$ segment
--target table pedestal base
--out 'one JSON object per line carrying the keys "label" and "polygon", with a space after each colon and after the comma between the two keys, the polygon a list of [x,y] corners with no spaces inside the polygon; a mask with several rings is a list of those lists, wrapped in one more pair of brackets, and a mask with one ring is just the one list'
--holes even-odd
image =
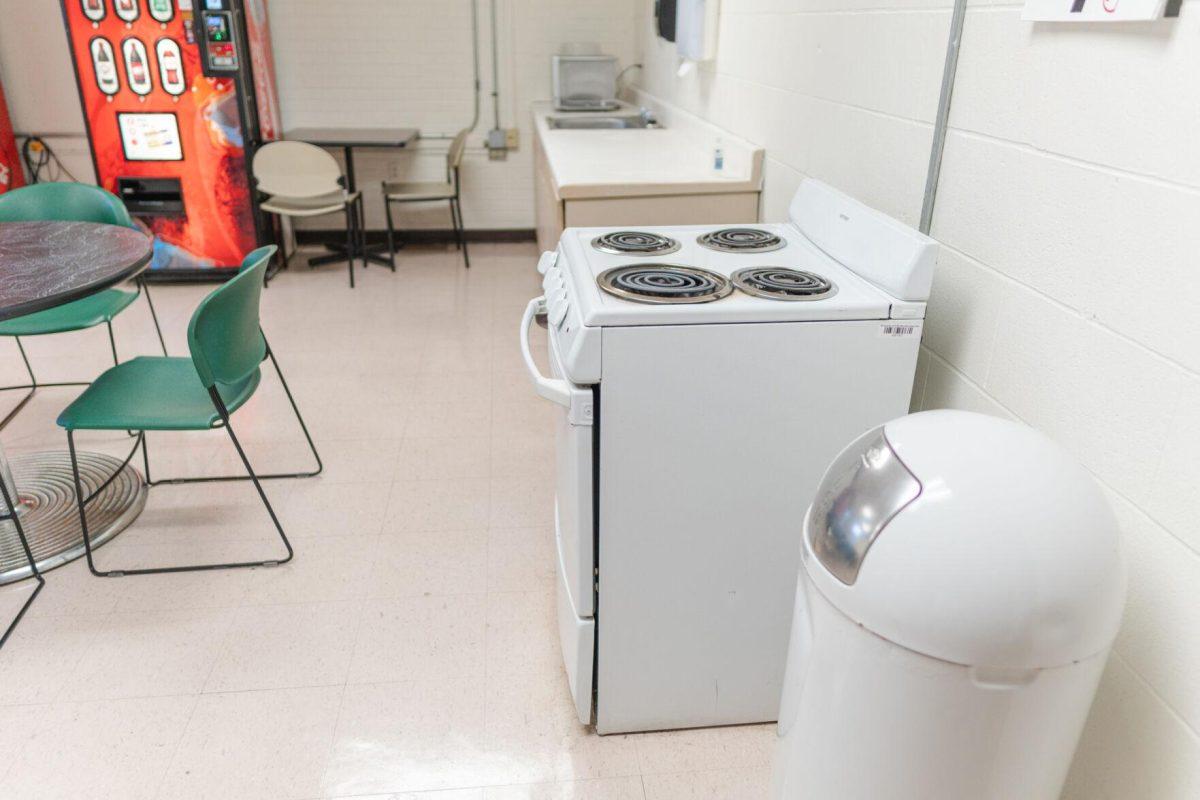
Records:
{"label": "table pedestal base", "polygon": [[[356,260],[365,260],[386,267],[391,267],[391,260],[387,257],[388,247],[383,243],[371,243],[362,248],[355,248],[355,254]],[[311,257],[307,260],[308,266],[313,267],[333,263],[339,263],[347,261],[347,251],[344,244],[332,243],[324,246],[331,254]]]}
{"label": "table pedestal base", "polygon": [[[43,452],[11,457],[9,463],[20,500],[18,513],[39,570],[46,571],[85,555],[69,455],[65,452]],[[139,472],[131,466],[126,466],[101,494],[88,504],[88,517],[91,542],[94,547],[110,539],[130,524],[145,507],[148,491]],[[31,573],[11,521],[0,523],[0,585],[27,578]],[[121,465],[121,458],[81,451],[78,455],[82,483],[85,494],[94,491]],[[5,457],[0,452],[0,465]]]}

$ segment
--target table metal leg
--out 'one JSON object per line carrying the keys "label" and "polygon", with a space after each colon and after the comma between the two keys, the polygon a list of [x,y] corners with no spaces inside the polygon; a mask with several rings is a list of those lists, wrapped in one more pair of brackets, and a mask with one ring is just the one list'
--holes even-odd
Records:
{"label": "table metal leg", "polygon": [[[392,267],[391,260],[385,255],[388,249],[386,244],[370,245],[365,245],[365,210],[361,222],[360,233],[363,237],[364,244],[355,246],[355,257],[362,258],[364,267],[369,261],[383,266]],[[348,258],[345,245],[331,244],[326,247],[332,254],[313,257],[307,260],[310,266],[316,266],[344,261]],[[349,146],[343,147],[347,191],[352,193],[357,191],[353,151],[353,147]]]}
{"label": "table metal leg", "polygon": [[[1,445],[0,448],[0,481],[3,485],[5,495],[10,498],[14,498],[18,497],[10,465]],[[11,510],[4,507],[0,507],[0,517],[5,515]]]}
{"label": "table metal leg", "polygon": [[[45,452],[7,457],[0,446],[0,478],[9,489],[9,496],[16,498],[16,509],[39,571],[49,570],[82,556],[84,551],[68,452]],[[110,539],[130,524],[144,509],[148,490],[139,472],[127,465],[89,507],[89,525],[94,546]],[[28,578],[32,573],[11,520],[0,521],[0,585]],[[121,466],[121,459],[97,453],[79,453],[81,477],[86,491],[93,491]]]}

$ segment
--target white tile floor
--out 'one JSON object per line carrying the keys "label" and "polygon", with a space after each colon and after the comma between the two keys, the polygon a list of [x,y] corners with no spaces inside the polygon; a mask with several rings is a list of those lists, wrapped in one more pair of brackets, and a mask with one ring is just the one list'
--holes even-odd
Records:
{"label": "white tile floor", "polygon": [[[769,725],[601,738],[576,723],[560,662],[554,622],[550,411],[529,389],[516,346],[516,328],[525,302],[539,290],[533,245],[478,245],[468,272],[453,252],[438,248],[405,250],[398,275],[372,266],[350,291],[343,268],[292,268],[264,293],[264,325],[317,440],[327,468],[319,478],[267,485],[297,551],[294,562],[272,569],[99,580],[76,563],[47,574],[48,586],[0,657],[0,798],[285,800],[358,797],[378,800],[752,800],[765,796],[774,733]],[[98,554],[103,567],[268,557],[279,545],[249,484],[156,487],[140,520]],[[233,418],[257,469],[303,468],[307,454],[274,376],[267,377],[257,397]],[[237,469],[236,456],[221,432],[151,436],[152,467],[162,475]],[[42,379],[87,378],[105,366],[106,337],[99,330],[29,341],[29,352]],[[74,390],[44,390],[0,437],[10,454],[63,446],[66,440],[52,422]],[[159,286],[153,289],[170,348],[182,356],[190,311],[210,286]],[[148,314],[140,302],[115,323],[122,354],[154,353]],[[0,384],[21,379],[15,346],[0,340]],[[122,435],[84,434],[82,447],[118,453],[129,441]],[[0,620],[7,620],[28,589],[0,587]]]}

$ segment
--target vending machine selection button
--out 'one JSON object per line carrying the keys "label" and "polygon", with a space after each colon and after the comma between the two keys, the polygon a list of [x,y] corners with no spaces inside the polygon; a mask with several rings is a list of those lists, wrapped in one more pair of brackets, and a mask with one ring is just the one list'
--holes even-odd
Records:
{"label": "vending machine selection button", "polygon": [[174,17],[174,10],[172,0],[148,0],[148,9],[151,17],[161,23],[167,23]]}
{"label": "vending machine selection button", "polygon": [[127,23],[131,23],[139,17],[140,11],[138,0],[113,0],[114,10],[117,16]]}
{"label": "vending machine selection button", "polygon": [[124,40],[122,44],[122,51],[125,63],[127,81],[131,90],[137,94],[143,96],[148,95],[152,89],[152,81],[150,75],[148,53],[143,43],[138,39],[130,37]]}
{"label": "vending machine selection button", "polygon": [[186,81],[183,69],[183,60],[178,44],[171,38],[162,38],[157,42],[155,47],[159,70],[160,82],[165,91],[174,96],[182,95],[186,89]]}
{"label": "vending machine selection button", "polygon": [[105,0],[81,0],[81,5],[83,13],[87,18],[93,22],[98,22],[104,19],[106,14]]}
{"label": "vending machine selection button", "polygon": [[91,40],[89,47],[92,59],[94,77],[98,88],[102,93],[111,97],[119,92],[120,84],[114,51],[110,42],[102,37],[96,37]]}

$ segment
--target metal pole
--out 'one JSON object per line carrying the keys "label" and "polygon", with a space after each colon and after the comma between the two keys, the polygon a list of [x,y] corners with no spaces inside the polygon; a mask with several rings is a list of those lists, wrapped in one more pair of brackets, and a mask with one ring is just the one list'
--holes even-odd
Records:
{"label": "metal pole", "polygon": [[491,20],[492,54],[492,93],[494,117],[494,129],[500,129],[500,123],[498,81],[499,75],[498,43],[497,0],[491,0],[490,6]]}
{"label": "metal pole", "polygon": [[479,41],[478,0],[470,0],[472,25],[472,44],[474,87],[474,96],[473,115],[469,130],[474,131],[478,124],[481,111],[481,87]]}
{"label": "metal pole", "polygon": [[961,40],[968,0],[956,0],[952,18],[942,80],[941,90],[935,125],[920,223],[920,231],[926,234],[930,232],[932,223],[941,168],[959,54],[961,47]]}

